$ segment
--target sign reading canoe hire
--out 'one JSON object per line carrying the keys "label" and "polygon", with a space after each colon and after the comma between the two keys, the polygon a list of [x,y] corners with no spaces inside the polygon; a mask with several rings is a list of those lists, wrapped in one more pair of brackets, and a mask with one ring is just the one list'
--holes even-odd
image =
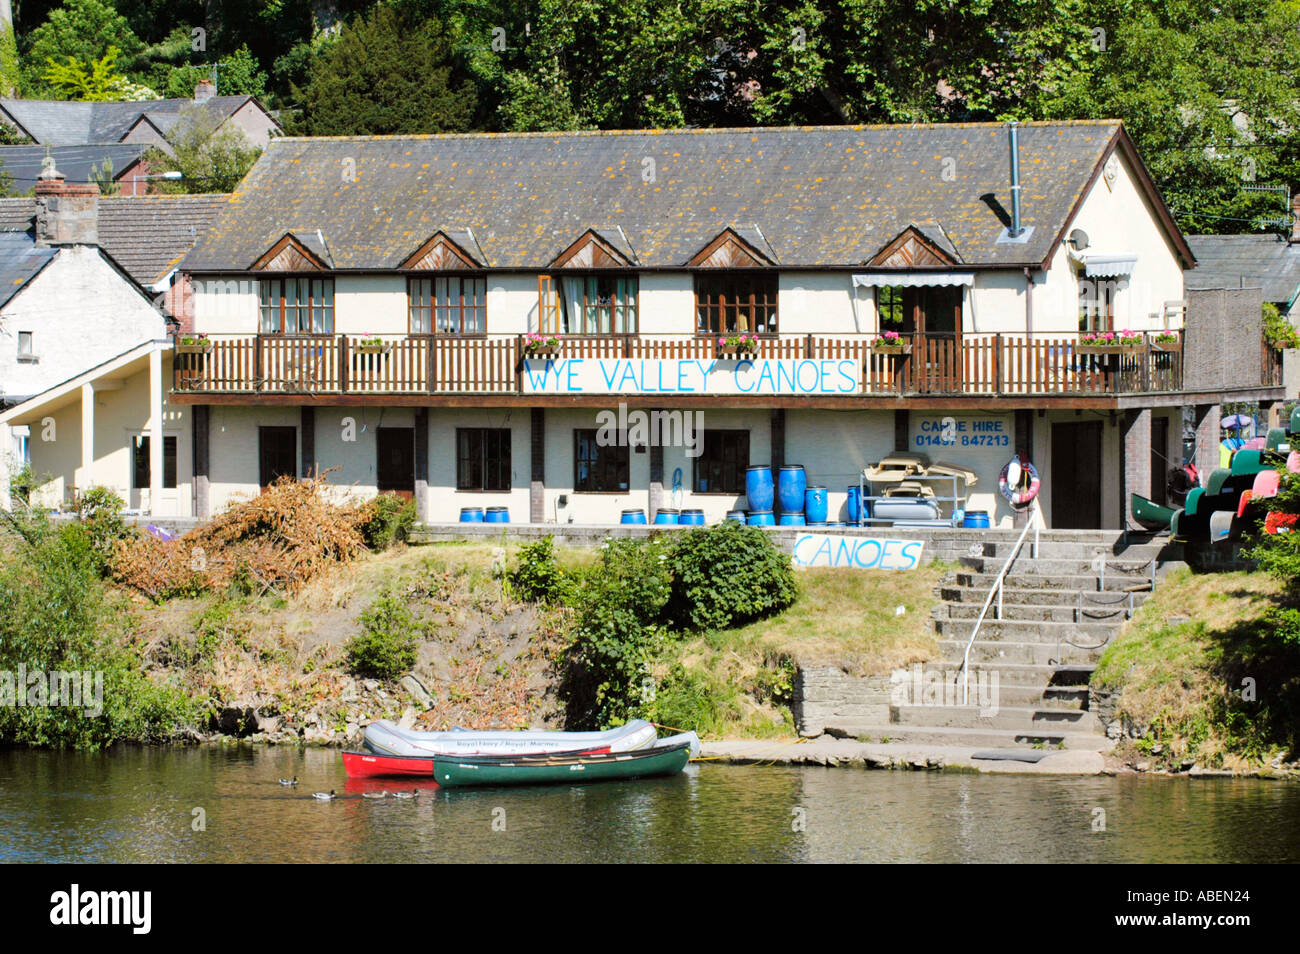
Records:
{"label": "sign reading canoe hire", "polygon": [[525,392],[541,394],[615,393],[622,394],[685,394],[840,395],[860,393],[859,364],[853,359],[636,359],[557,358],[526,360],[523,377]]}

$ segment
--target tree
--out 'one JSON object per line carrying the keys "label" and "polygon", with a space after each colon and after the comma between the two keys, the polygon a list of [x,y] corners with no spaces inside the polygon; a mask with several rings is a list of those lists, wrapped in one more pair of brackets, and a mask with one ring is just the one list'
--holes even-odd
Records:
{"label": "tree", "polygon": [[118,52],[115,47],[110,46],[105,56],[88,64],[84,64],[70,57],[62,65],[50,59],[43,78],[58,98],[82,101],[131,101],[157,99],[157,94],[147,87],[132,83],[124,76],[115,71],[115,63]]}
{"label": "tree", "polygon": [[262,152],[252,145],[242,131],[232,126],[218,130],[219,121],[209,111],[195,107],[186,107],[168,135],[171,154],[152,148],[146,155],[146,164],[155,171],[179,171],[182,175],[180,182],[162,181],[158,183],[162,191],[172,193],[212,193],[233,191]]}
{"label": "tree", "polygon": [[[248,95],[261,98],[265,96],[267,77],[259,68],[256,60],[246,46],[242,46],[237,50],[217,63],[217,87],[219,95]],[[187,64],[173,67],[168,71],[163,87],[165,96],[172,98],[191,98],[199,81],[210,77],[211,67],[199,64]]]}
{"label": "tree", "polygon": [[314,65],[302,99],[302,129],[311,135],[413,134],[468,130],[477,102],[474,85],[455,60],[452,37],[437,18],[421,20],[389,3],[381,3],[363,18],[355,19],[343,27],[338,40],[326,45]]}
{"label": "tree", "polygon": [[26,79],[30,92],[39,95],[48,95],[54,91],[44,76],[50,61],[65,65],[69,59],[87,65],[102,61],[111,48],[115,48],[128,68],[144,46],[125,20],[111,4],[100,0],[68,0],[64,5],[51,11],[47,19],[32,34],[26,57]]}

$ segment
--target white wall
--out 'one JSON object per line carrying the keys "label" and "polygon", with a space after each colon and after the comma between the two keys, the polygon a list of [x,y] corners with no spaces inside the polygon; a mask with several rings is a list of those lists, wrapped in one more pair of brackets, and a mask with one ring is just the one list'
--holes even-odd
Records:
{"label": "white wall", "polygon": [[[132,284],[104,260],[94,247],[77,246],[61,249],[53,260],[0,310],[0,390],[4,395],[28,397],[43,392],[144,342],[165,336],[165,320]],[[36,361],[18,361],[18,332],[32,331]]]}
{"label": "white wall", "polygon": [[[432,522],[456,522],[459,518],[461,509],[467,507],[508,507],[511,523],[525,523],[529,520],[531,464],[531,417],[529,408],[434,408],[429,414],[429,495],[427,519]],[[508,428],[511,432],[511,489],[507,492],[476,492],[456,490],[456,429],[461,427]]]}

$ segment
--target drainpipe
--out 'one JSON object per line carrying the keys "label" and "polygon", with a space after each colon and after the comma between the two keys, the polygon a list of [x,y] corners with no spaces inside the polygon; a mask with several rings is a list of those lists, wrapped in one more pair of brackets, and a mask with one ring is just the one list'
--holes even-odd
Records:
{"label": "drainpipe", "polygon": [[1032,335],[1033,327],[1033,314],[1032,293],[1034,285],[1032,274],[1030,267],[1026,266],[1023,271],[1027,283],[1026,292],[1026,329],[1027,335]]}
{"label": "drainpipe", "polygon": [[1009,141],[1012,209],[1012,222],[1008,234],[1009,238],[1018,238],[1022,233],[1020,206],[1021,189],[1020,182],[1018,152],[1018,122],[1013,120],[1008,123]]}

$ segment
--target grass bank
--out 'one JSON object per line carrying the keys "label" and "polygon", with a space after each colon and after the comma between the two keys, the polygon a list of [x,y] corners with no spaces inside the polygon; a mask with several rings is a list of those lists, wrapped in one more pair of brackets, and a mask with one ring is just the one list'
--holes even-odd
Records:
{"label": "grass bank", "polygon": [[1287,606],[1284,589],[1275,578],[1262,572],[1198,574],[1183,569],[1169,574],[1106,650],[1092,678],[1092,689],[1111,701],[1126,733],[1115,754],[1176,770],[1191,764],[1242,771],[1276,768],[1295,758],[1300,714],[1300,647],[1279,636],[1274,616]]}

